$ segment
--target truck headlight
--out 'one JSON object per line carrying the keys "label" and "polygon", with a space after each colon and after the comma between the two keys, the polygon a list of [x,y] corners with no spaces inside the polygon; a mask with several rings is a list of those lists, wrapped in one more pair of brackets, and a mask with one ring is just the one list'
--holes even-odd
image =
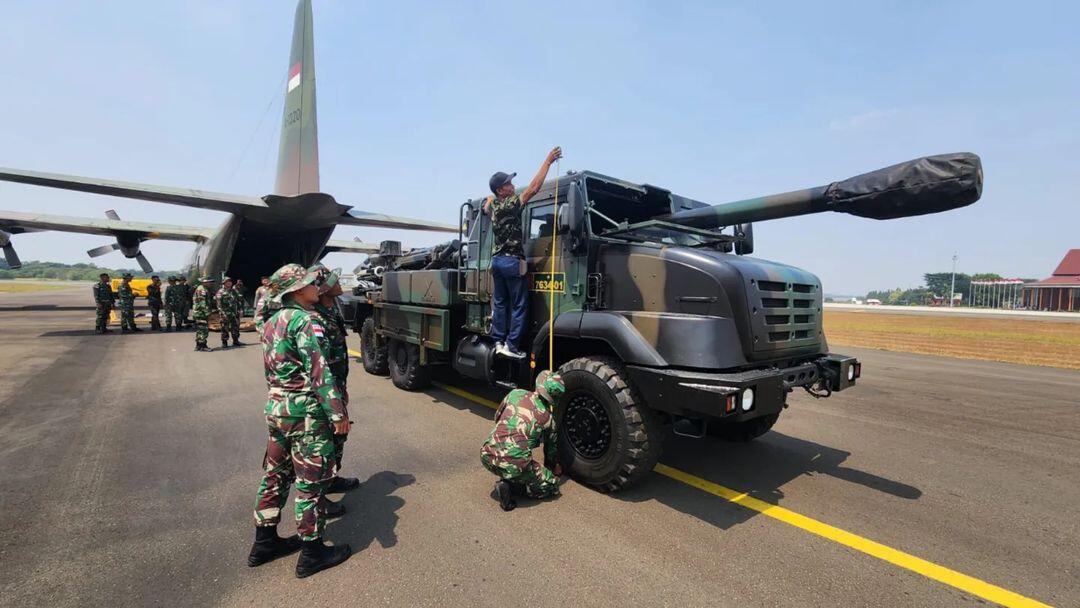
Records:
{"label": "truck headlight", "polygon": [[847,372],[847,380],[852,382],[855,378],[855,366],[853,365],[849,365]]}
{"label": "truck headlight", "polygon": [[742,392],[741,401],[741,406],[743,411],[748,411],[753,408],[754,398],[754,390],[751,388],[747,388]]}

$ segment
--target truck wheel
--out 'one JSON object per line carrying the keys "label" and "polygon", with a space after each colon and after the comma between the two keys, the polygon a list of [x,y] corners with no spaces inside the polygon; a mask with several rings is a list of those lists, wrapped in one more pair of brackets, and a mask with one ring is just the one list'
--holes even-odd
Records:
{"label": "truck wheel", "polygon": [[366,372],[373,375],[384,376],[388,375],[388,350],[386,344],[376,347],[375,321],[370,317],[363,322],[361,329],[361,351],[363,366]]}
{"label": "truck wheel", "polygon": [[567,387],[558,415],[560,459],[564,468],[575,480],[604,492],[613,492],[633,485],[651,471],[659,459],[662,445],[662,426],[657,416],[626,381],[626,374],[620,363],[615,359],[582,357],[564,364],[559,371]]}
{"label": "truck wheel", "polygon": [[426,388],[430,383],[429,369],[419,364],[419,346],[396,339],[391,339],[388,346],[389,374],[394,385],[404,390],[414,391]]}
{"label": "truck wheel", "polygon": [[710,422],[706,434],[711,437],[727,441],[738,442],[748,442],[768,432],[778,420],[779,412],[750,420],[741,422],[722,424],[715,421]]}

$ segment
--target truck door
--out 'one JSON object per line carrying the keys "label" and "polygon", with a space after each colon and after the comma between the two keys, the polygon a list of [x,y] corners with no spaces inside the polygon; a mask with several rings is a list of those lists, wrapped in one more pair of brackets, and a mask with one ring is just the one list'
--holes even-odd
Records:
{"label": "truck door", "polygon": [[[549,305],[553,289],[556,314],[563,311],[581,310],[585,292],[585,275],[580,269],[582,261],[569,252],[571,240],[567,234],[554,234],[557,250],[554,274],[552,268],[551,254],[553,235],[556,231],[554,199],[550,196],[538,201],[534,200],[527,206],[524,227],[526,234],[524,245],[527,265],[526,278],[529,291],[529,308],[527,326],[531,332],[539,331],[549,319]],[[559,196],[560,213],[565,209],[565,194],[571,188],[563,188]]]}

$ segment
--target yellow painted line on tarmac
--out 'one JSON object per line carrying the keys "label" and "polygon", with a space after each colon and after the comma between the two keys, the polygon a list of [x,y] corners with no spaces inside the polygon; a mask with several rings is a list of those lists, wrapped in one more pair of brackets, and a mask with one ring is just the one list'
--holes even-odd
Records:
{"label": "yellow painted line on tarmac", "polygon": [[348,353],[350,355],[359,358],[362,356],[362,352],[354,350],[349,348]]}
{"label": "yellow painted line on tarmac", "polygon": [[[663,464],[656,464],[654,471],[667,477],[805,531],[989,601],[1005,606],[1031,608],[1038,607],[1049,608],[1046,604],[904,552],[890,547],[762,500]],[[486,407],[497,409],[499,404],[462,389],[434,381],[434,385],[450,393]]]}

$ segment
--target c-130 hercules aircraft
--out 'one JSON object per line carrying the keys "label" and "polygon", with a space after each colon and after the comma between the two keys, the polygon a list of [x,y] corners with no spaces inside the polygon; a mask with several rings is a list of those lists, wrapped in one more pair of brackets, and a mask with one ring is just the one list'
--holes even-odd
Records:
{"label": "c-130 hercules aircraft", "polygon": [[360,211],[339,203],[330,195],[319,191],[318,151],[312,17],[311,0],[301,0],[296,9],[274,194],[257,197],[4,168],[0,168],[0,180],[228,212],[230,216],[218,229],[123,221],[111,210],[105,219],[56,216],[0,210],[0,246],[10,267],[18,268],[21,264],[10,239],[13,234],[50,230],[115,236],[115,243],[87,251],[93,258],[119,249],[126,257],[136,259],[145,272],[153,269],[139,248],[142,242],[151,239],[192,241],[198,243],[185,274],[219,276],[222,272],[251,286],[286,263],[313,264],[327,253],[336,251],[376,253],[380,246],[359,242],[329,239],[335,226],[341,224],[457,233],[458,226]]}

